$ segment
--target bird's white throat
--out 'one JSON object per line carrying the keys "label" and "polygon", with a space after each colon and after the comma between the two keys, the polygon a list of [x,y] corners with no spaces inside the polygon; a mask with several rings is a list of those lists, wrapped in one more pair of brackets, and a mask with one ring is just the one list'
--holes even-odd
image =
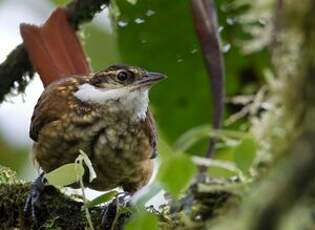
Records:
{"label": "bird's white throat", "polygon": [[82,101],[90,103],[105,104],[109,101],[115,100],[126,110],[133,114],[133,119],[138,119],[142,120],[145,119],[149,101],[148,93],[148,89],[141,89],[132,91],[127,87],[120,88],[116,89],[104,89],[98,88],[90,84],[86,83],[81,85],[77,91],[74,94],[75,97]]}

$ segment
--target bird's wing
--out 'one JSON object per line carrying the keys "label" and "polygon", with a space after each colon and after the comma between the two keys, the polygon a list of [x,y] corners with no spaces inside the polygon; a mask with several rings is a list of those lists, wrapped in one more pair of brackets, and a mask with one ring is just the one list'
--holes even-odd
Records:
{"label": "bird's wing", "polygon": [[144,122],[145,122],[145,130],[147,135],[148,135],[150,141],[151,147],[152,145],[153,150],[152,154],[151,159],[155,158],[157,154],[157,135],[155,126],[155,122],[151,113],[149,109],[148,109],[146,114],[146,118]]}
{"label": "bird's wing", "polygon": [[42,94],[39,99],[35,107],[31,120],[30,132],[29,133],[31,138],[35,141],[37,141],[40,132],[43,127],[52,122],[60,119],[64,115],[68,113],[70,109],[69,104],[70,100],[73,100],[72,91],[73,93],[73,89],[67,87],[72,80],[72,82],[76,81],[76,78],[66,78],[52,83],[51,83]]}

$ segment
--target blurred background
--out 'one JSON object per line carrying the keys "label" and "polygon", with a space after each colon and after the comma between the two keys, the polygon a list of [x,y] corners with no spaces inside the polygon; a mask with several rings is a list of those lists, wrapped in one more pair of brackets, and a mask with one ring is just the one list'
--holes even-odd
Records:
{"label": "blurred background", "polygon": [[[149,70],[165,73],[169,78],[151,91],[151,106],[157,122],[161,138],[171,145],[175,142],[178,137],[189,129],[206,124],[210,124],[212,111],[211,97],[208,78],[204,65],[200,49],[193,26],[190,10],[189,0],[174,1],[166,0],[115,0],[110,9],[107,8],[95,18],[93,22],[82,26],[80,34],[94,70],[98,71],[113,63],[124,63],[141,66]],[[228,98],[237,95],[254,95],[264,80],[263,73],[268,65],[269,55],[264,45],[263,35],[260,43],[251,44],[251,39],[254,33],[259,33],[258,29],[266,25],[265,19],[257,14],[254,18],[246,14],[249,4],[246,0],[216,0],[220,25],[219,30],[222,40],[221,48],[224,54],[226,67],[226,93]],[[31,115],[37,100],[43,89],[39,79],[36,75],[22,95],[14,96],[14,90],[0,106],[0,164],[10,167],[17,171],[20,177],[26,180],[32,180],[37,173],[31,162],[31,141],[28,134]],[[0,0],[0,62],[4,61],[7,55],[22,41],[19,32],[19,23],[24,22],[38,24],[43,23],[56,6],[65,4],[69,1],[61,0]],[[206,150],[207,140],[202,140],[188,151],[191,154],[202,155]],[[228,125],[229,129],[237,128],[245,131],[248,125],[243,119]],[[240,110],[243,106],[227,103],[226,110],[226,117]],[[220,149],[217,158],[228,158],[228,149]]]}

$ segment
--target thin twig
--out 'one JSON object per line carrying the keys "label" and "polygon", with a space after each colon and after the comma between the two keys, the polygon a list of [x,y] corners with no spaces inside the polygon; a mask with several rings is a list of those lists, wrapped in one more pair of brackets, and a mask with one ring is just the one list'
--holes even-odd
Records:
{"label": "thin twig", "polygon": [[[88,206],[88,202],[89,203],[86,197],[84,184],[82,176],[79,176],[79,181],[81,190],[84,203],[83,207],[84,207],[86,218],[89,226],[91,230],[94,230],[94,228],[90,213],[87,204]],[[77,163],[83,166],[83,161],[84,161],[82,157],[79,157],[82,155],[79,155],[79,156],[76,160]]]}
{"label": "thin twig", "polygon": [[88,200],[86,198],[85,190],[84,186],[83,179],[84,178],[80,177],[80,185],[82,193],[84,204],[84,206],[86,218],[88,222],[89,226],[91,230],[94,230],[94,228],[90,213],[88,207],[87,208]]}
{"label": "thin twig", "polygon": [[[218,129],[221,127],[222,119],[224,111],[224,67],[223,58],[222,54],[220,50],[220,42],[218,32],[218,28],[216,10],[213,0],[191,0],[192,12],[194,23],[203,53],[205,63],[209,76],[209,81],[211,85],[213,98],[213,112],[212,125],[214,129]],[[208,149],[206,154],[206,158],[211,158],[214,152],[216,141],[214,138],[210,138],[209,141]],[[202,172],[206,169],[201,169]]]}

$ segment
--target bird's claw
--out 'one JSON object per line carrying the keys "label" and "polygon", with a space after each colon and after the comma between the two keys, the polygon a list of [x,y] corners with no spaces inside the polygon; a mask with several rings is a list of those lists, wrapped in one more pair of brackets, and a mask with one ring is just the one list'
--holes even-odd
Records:
{"label": "bird's claw", "polygon": [[[126,219],[124,218],[119,218],[123,215],[125,216],[123,217],[128,217],[130,214],[128,207],[130,207],[131,196],[127,193],[119,193],[112,201],[112,202],[107,205],[104,209],[102,219],[102,226],[104,226],[104,229],[118,229],[115,226],[118,225],[122,225],[121,220]],[[114,228],[112,226],[114,225]]]}
{"label": "bird's claw", "polygon": [[45,188],[44,175],[44,173],[40,173],[42,174],[32,183],[30,192],[27,198],[24,208],[24,215],[27,220],[31,215],[31,220],[34,222],[35,226],[38,226],[39,222],[37,215],[36,210],[39,206],[40,201],[40,197]]}

